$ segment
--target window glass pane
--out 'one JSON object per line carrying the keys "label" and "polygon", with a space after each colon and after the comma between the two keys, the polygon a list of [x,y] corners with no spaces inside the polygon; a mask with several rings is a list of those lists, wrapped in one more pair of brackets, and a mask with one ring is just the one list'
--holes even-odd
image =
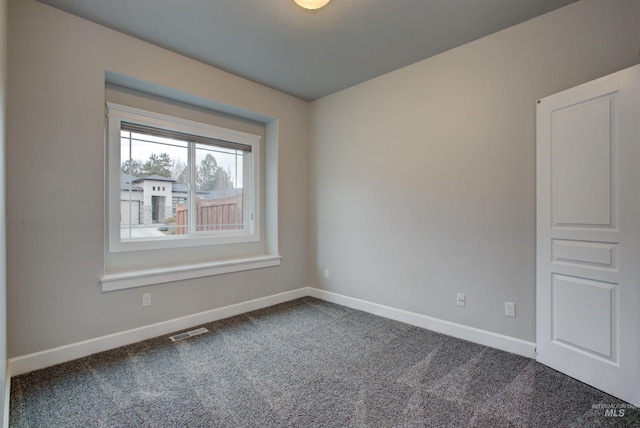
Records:
{"label": "window glass pane", "polygon": [[244,156],[250,156],[250,153],[206,144],[195,144],[196,190],[196,231],[201,232],[221,230],[244,230],[243,206],[244,204],[243,189]]}
{"label": "window glass pane", "polygon": [[121,239],[162,238],[169,236],[188,233],[188,201],[189,189],[188,142],[125,131],[121,131],[121,217],[120,221]]}

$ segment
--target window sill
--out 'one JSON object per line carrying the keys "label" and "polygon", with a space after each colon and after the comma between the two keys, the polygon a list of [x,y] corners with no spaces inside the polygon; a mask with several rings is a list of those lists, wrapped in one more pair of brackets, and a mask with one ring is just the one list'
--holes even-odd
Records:
{"label": "window sill", "polygon": [[255,269],[277,266],[281,265],[281,256],[265,255],[242,259],[237,259],[214,262],[185,265],[150,269],[109,274],[105,274],[100,280],[103,293],[104,292],[164,283],[198,278]]}

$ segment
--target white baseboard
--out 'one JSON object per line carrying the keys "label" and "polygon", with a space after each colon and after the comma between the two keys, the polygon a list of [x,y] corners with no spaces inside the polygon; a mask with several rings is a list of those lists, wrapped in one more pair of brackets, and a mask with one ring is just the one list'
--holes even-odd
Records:
{"label": "white baseboard", "polygon": [[535,358],[535,343],[423,315],[311,287],[306,287],[195,314],[96,338],[10,359],[7,372],[15,376],[100,352],[215,321],[303,297],[310,296],[323,300],[388,318],[476,343],[531,358]]}
{"label": "white baseboard", "polygon": [[111,349],[186,329],[233,316],[303,297],[308,295],[308,288],[302,288],[281,293],[202,312],[146,326],[112,334],[10,359],[9,364],[11,375],[15,376]]}
{"label": "white baseboard", "polygon": [[451,322],[383,305],[314,288],[309,288],[308,295],[323,300],[384,317],[458,338],[523,356],[535,359],[536,344],[531,342],[464,325]]}

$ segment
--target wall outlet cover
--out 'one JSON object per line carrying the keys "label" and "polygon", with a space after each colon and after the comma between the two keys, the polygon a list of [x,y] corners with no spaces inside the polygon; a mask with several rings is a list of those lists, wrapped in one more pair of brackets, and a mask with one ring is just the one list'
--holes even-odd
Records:
{"label": "wall outlet cover", "polygon": [[505,302],[505,316],[513,317],[517,316],[515,314],[515,303],[513,302]]}

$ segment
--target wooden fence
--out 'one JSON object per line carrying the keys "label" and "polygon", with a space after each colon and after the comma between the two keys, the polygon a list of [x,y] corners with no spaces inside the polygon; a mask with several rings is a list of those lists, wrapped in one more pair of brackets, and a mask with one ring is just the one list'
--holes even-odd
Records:
{"label": "wooden fence", "polygon": [[[196,206],[196,231],[232,230],[243,229],[242,198],[229,197],[229,198],[210,200],[198,200]],[[188,234],[188,204],[178,204],[176,208],[176,234]]]}

